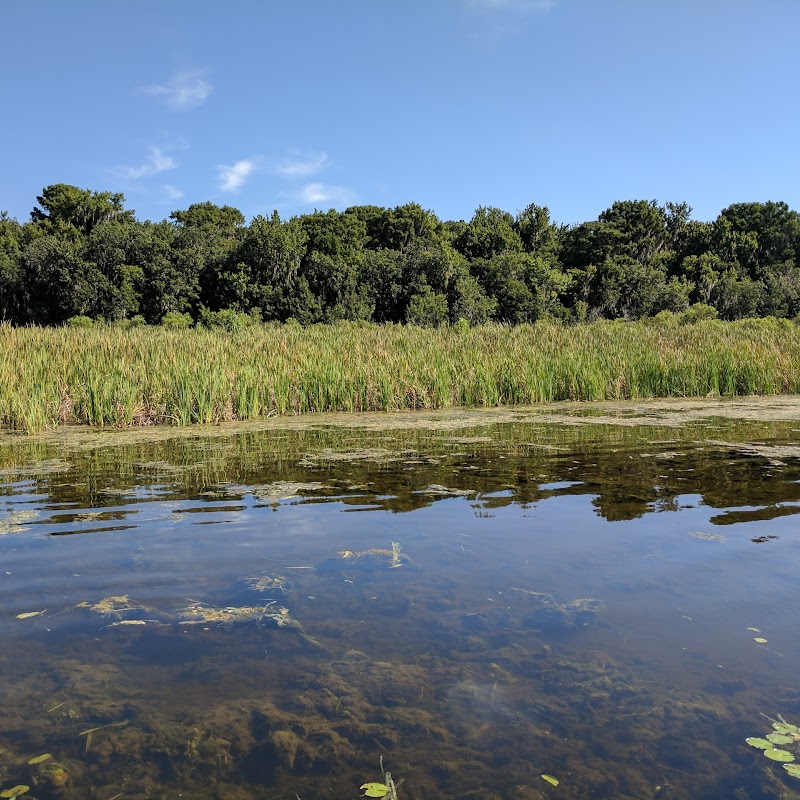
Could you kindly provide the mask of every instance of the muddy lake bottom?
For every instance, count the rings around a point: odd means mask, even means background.
[[[800,688],[796,590],[800,561],[800,399],[559,406],[540,409],[333,417],[183,431],[75,432],[0,438],[0,719],[0,796],[56,800],[173,798],[235,800],[349,800],[389,770],[400,800],[447,798],[612,800],[756,800],[800,798],[800,780],[783,766],[799,762]],[[787,740],[754,748],[745,739],[777,734]]]

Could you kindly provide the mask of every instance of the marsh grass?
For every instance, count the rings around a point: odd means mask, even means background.
[[[0,324],[0,425],[31,432],[70,423],[98,426],[181,425],[329,411],[349,412],[544,403],[562,400],[603,400],[794,393],[800,392],[800,328],[788,321],[767,319],[728,323],[707,321],[686,325],[664,322],[600,322],[569,326],[546,322],[514,327],[491,325],[469,329],[366,325],[351,323],[309,327],[268,325],[237,331],[99,327],[90,329],[16,328]]]

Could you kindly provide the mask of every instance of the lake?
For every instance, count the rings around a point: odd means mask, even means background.
[[[800,779],[787,770],[800,742],[800,639],[797,628],[800,545],[800,399],[555,405],[541,408],[296,418],[243,426],[125,431],[64,430],[39,437],[0,436],[0,610],[2,691],[0,753],[0,796],[48,799],[187,798],[315,800],[357,798],[389,770],[400,800],[447,798],[670,800],[800,798]]]

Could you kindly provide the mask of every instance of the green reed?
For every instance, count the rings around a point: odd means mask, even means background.
[[[713,320],[683,326],[672,321],[598,322],[566,327],[549,321],[515,327],[491,325],[464,330],[341,323],[308,327],[268,325],[238,331],[97,327],[90,329],[15,328],[0,324],[0,425],[28,431],[72,423],[102,426],[208,423],[272,415],[523,404],[553,401],[791,393],[800,392],[800,328],[789,321],[767,319],[725,323]]]

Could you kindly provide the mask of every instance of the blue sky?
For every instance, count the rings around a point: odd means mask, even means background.
[[[799,108],[798,104],[800,5],[796,0],[227,0],[138,0],[126,3],[91,0],[8,0],[3,4],[2,87],[0,208],[25,221],[43,186],[61,181],[96,190],[122,191],[140,219],[164,219],[172,211],[205,200],[237,206],[249,217],[278,209],[283,217],[357,203],[393,206],[414,200],[445,219],[469,219],[477,205],[493,205],[515,213],[532,202],[548,206],[555,221],[570,223],[593,219],[616,199],[651,199],[689,202],[697,219],[712,219],[731,202],[781,200],[800,210]]]

